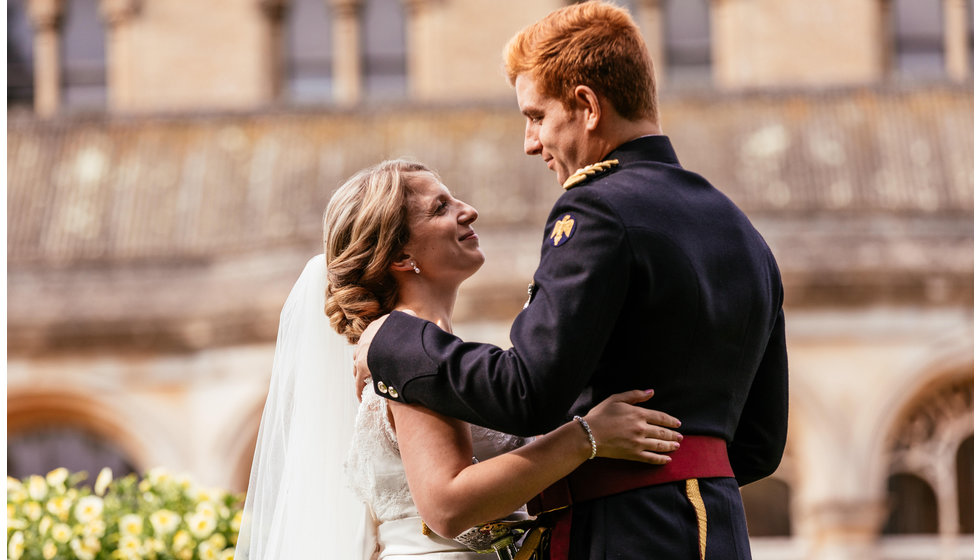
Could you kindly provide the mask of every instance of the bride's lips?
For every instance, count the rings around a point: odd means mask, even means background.
[[[472,239],[477,239],[478,241],[478,236],[475,231],[471,230],[470,230],[459,238],[459,241],[466,241]]]

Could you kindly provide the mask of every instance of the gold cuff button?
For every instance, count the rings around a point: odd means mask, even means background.
[[[388,388],[386,384],[382,381],[378,381],[377,385],[379,392],[383,393],[387,393],[388,392]]]
[[[393,398],[397,399],[399,395],[398,391],[393,387],[388,387],[388,394]]]

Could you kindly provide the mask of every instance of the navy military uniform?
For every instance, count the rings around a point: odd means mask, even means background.
[[[514,434],[541,434],[586,411],[611,394],[633,389],[655,389],[655,396],[644,405],[680,418],[684,435],[722,439],[734,477],[710,477],[692,481],[670,481],[576,503],[572,509],[569,558],[749,559],[750,553],[738,486],[772,474],[781,459],[787,429],[788,381],[780,273],[768,246],[743,213],[704,178],[681,167],[666,136],[647,136],[630,141],[608,154],[606,163],[569,179],[580,182],[561,195],[550,215],[529,302],[511,327],[512,349],[462,341],[433,324],[402,313],[393,312],[372,341],[368,361],[378,393],[400,401],[417,403],[459,419]]]

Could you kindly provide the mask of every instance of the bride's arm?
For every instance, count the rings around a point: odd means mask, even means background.
[[[472,464],[472,445],[469,425],[418,406],[388,401],[397,432],[399,448],[412,495],[421,517],[433,531],[450,538],[477,524],[506,516],[519,508],[540,491],[568,474],[590,457],[592,448],[583,427],[574,419],[523,447],[476,464]],[[661,464],[670,460],[660,453],[675,450],[682,436],[661,426],[678,427],[679,422],[666,414],[628,405],[648,399],[652,392],[633,391],[612,396],[595,407],[586,417],[598,446],[598,455]]]

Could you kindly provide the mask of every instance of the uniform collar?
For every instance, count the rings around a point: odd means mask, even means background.
[[[617,159],[623,165],[638,161],[654,161],[672,165],[681,166],[668,137],[664,135],[650,135],[640,137],[629,141],[621,145],[606,156],[602,160]]]

